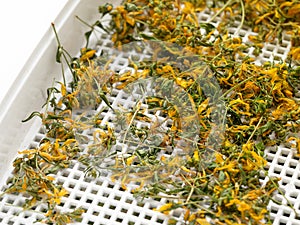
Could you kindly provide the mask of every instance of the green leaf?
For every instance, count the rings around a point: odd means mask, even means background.
[[[93,29],[89,31],[84,34],[85,37],[87,42],[86,47],[88,46],[90,37],[93,31]]]
[[[110,103],[103,92],[101,91],[103,90],[99,90],[99,95],[101,99],[105,102],[108,107],[114,111],[114,110],[110,104]]]
[[[109,31],[104,27],[102,23],[98,20],[98,21],[95,22],[94,26],[96,26],[100,28],[106,32],[107,33],[109,33]]]
[[[158,40],[156,38],[150,35],[143,33],[139,33],[140,36],[146,40]]]
[[[214,25],[210,23],[200,23],[200,27],[204,29],[206,29],[204,30],[208,33],[215,29],[216,29]]]
[[[113,5],[109,3],[107,3],[103,5],[98,7],[98,12],[102,14],[102,17],[108,13],[113,9]]]
[[[32,119],[33,117],[38,116],[41,118],[42,118],[42,113],[38,112],[39,111],[35,111],[33,112],[29,115],[30,116],[25,119],[21,121],[24,122],[26,122]]]
[[[126,2],[124,5],[126,10],[129,12],[135,12],[139,10],[139,9],[136,4]]]
[[[58,46],[56,54],[56,62],[61,63],[61,57],[63,53],[63,50],[61,46]]]
[[[57,88],[53,87],[49,88],[47,90],[47,99],[45,103],[42,107],[46,106],[50,101],[52,108],[55,104],[55,99],[56,99],[53,95],[52,99],[50,99],[52,94],[55,93],[60,93],[60,92]]]

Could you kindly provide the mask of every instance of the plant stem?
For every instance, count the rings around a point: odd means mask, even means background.
[[[212,16],[208,22],[209,23],[210,23],[220,14],[232,3],[237,0],[230,0],[228,1],[227,1],[225,5],[215,14]]]

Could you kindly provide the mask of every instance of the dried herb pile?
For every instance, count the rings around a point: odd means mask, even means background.
[[[120,182],[124,189],[128,188],[137,198],[167,198],[169,202],[155,210],[169,215],[175,210],[182,212],[185,224],[272,224],[267,206],[275,193],[283,194],[278,185],[279,177],[268,177],[267,162],[264,156],[264,149],[287,144],[295,154],[300,154],[299,121],[300,109],[299,105],[300,69],[298,65],[300,57],[300,1],[245,1],[241,0],[215,1],[128,0],[115,7],[109,3],[99,7],[100,19],[90,26],[91,30],[86,33],[87,45],[82,49],[79,57],[69,56],[58,40],[57,62],[66,61],[73,78],[68,84],[65,78],[58,85],[47,90],[48,96],[44,112],[33,112],[28,119],[37,116],[41,118],[47,134],[38,148],[20,151],[20,157],[14,161],[14,174],[5,193],[23,193],[30,196],[24,207],[28,209],[42,203],[48,206],[44,222],[55,224],[66,224],[80,219],[85,209],[79,208],[72,212],[60,212],[58,207],[62,198],[68,196],[68,192],[55,182],[55,174],[76,162],[86,165],[86,175],[94,177],[101,175],[102,165],[112,171],[112,180]],[[107,55],[107,61],[88,45],[90,39],[98,28],[109,34],[114,45],[120,51],[133,46],[139,51],[138,47],[149,45],[153,51],[150,59],[142,60],[129,59],[128,64],[133,69],[123,72],[110,70],[111,56]],[[151,95],[138,98],[130,109],[112,105],[110,101],[114,89],[129,92],[140,80],[153,83]],[[265,42],[281,41],[289,35],[292,46],[287,59],[260,63],[260,54]],[[247,37],[248,41],[238,35],[243,26],[258,34]],[[114,115],[115,121],[103,122],[100,114],[105,110]],[[211,11],[211,21],[199,21],[198,14],[206,10]],[[176,218],[170,216],[169,224],[177,224]],[[92,133],[92,140],[85,136],[85,131]],[[109,25],[102,22],[103,18],[110,18]],[[84,115],[87,109],[95,113],[88,116]],[[234,34],[229,32],[230,27],[236,27]],[[221,17],[221,23],[216,23],[216,16]],[[241,21],[237,27],[233,21]],[[127,146],[120,150],[115,146]],[[266,177],[267,183],[260,183]],[[133,190],[130,183],[136,184]],[[252,49],[253,55],[247,53]]]

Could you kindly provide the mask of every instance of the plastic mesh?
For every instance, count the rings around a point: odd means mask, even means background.
[[[71,210],[80,206],[86,209],[80,224],[101,225],[111,224],[138,225],[156,225],[167,224],[168,218],[166,215],[153,211],[152,209],[164,204],[165,200],[158,201],[154,200],[145,200],[141,203],[133,197],[129,190],[124,190],[119,183],[112,183],[108,172],[103,171],[100,177],[96,179],[85,176],[85,168],[79,164],[75,163],[67,169],[56,174],[57,182],[63,186],[70,193],[68,197],[63,198],[59,207],[65,211]],[[290,149],[279,147],[266,150],[266,158],[268,162],[269,176],[281,176],[280,185],[286,197],[298,212],[300,211],[300,170],[299,158]],[[43,213],[46,212],[46,208],[42,206],[38,206],[35,210],[25,211],[20,207],[26,200],[26,196],[9,194],[5,195],[0,198],[0,224],[18,225],[32,224],[43,217]],[[271,202],[268,207],[271,213],[273,224],[280,224],[293,225],[300,224],[300,216],[297,216],[292,209],[286,206],[287,204],[286,200],[281,194],[277,194],[274,199],[279,203]],[[260,64],[266,61],[283,60],[286,58],[290,48],[290,40],[288,36],[284,36],[281,45],[277,41],[265,44],[257,60]],[[121,106],[124,108],[132,108],[136,101],[133,94],[129,95],[123,91],[114,89],[109,99],[112,106]],[[107,34],[101,34],[97,43],[98,53],[102,52],[110,52],[112,48],[112,44]],[[117,56],[111,66],[114,71],[119,71],[127,67],[128,57],[125,53]],[[105,106],[101,104],[98,109],[87,112],[86,116],[102,111],[99,116],[103,123],[114,121],[115,117],[107,110],[100,111]],[[39,142],[45,135],[43,129],[38,129],[33,140],[27,141],[29,148],[33,148],[38,146]],[[238,33],[243,37],[243,41],[247,42],[248,36],[255,34],[250,29],[242,28]],[[199,20],[204,22],[209,20],[212,14],[208,11],[204,11],[199,16]],[[234,34],[239,26],[237,21],[234,27],[230,28],[230,34]],[[138,53],[135,56],[140,59],[148,56]],[[217,18],[211,22],[217,25],[221,19]],[[252,56],[254,49],[250,49],[246,53]],[[180,213],[174,212],[173,216],[181,218]],[[86,131],[85,135],[92,137],[92,133]],[[262,177],[262,183],[267,178]]]

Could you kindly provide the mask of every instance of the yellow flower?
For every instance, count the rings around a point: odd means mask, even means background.
[[[299,18],[300,10],[300,4],[296,4],[294,5],[288,9],[288,11],[287,15],[291,17],[295,16]]]
[[[258,167],[265,166],[267,163],[267,161],[262,157],[258,155],[255,151],[251,151],[251,154],[254,159],[256,162]]]
[[[253,190],[249,191],[246,195],[243,196],[243,199],[254,200],[258,199],[262,194],[262,190],[258,189],[260,190]]]
[[[210,223],[205,219],[199,218],[197,219],[196,220],[197,224],[202,225],[210,225]]]
[[[221,192],[222,192],[223,188],[218,185],[215,185],[214,188],[214,192],[218,197]]]
[[[249,126],[247,125],[233,125],[235,126],[231,126],[228,130],[234,133],[240,132],[244,133],[248,128],[249,130]]]
[[[37,149],[26,149],[28,150],[19,151],[18,154],[30,154],[38,152],[37,151]]]
[[[135,155],[131,156],[126,159],[126,165],[129,166],[132,164],[136,157]]]
[[[184,214],[184,221],[188,221],[188,218],[189,220],[191,213],[190,215],[190,211],[188,208]]]
[[[216,171],[225,170],[229,172],[235,172],[233,173],[239,172],[239,169],[235,169],[235,168],[237,164],[236,162],[232,161],[230,161],[230,162],[221,167],[219,167],[215,168]]]
[[[67,193],[68,195],[68,191],[67,190],[63,188],[63,190],[62,188],[59,192],[58,189],[54,189],[54,196],[53,200],[56,204],[60,204],[61,200],[61,197],[65,196]]]
[[[49,209],[51,210],[46,211],[48,212],[43,215],[47,217],[48,217],[52,215],[53,214],[53,210]]]
[[[219,218],[222,214],[222,210],[220,206],[217,206],[217,210],[216,217]]]
[[[292,147],[296,147],[297,151],[297,154],[300,155],[300,139],[296,137],[292,137],[288,138],[287,142],[294,141],[295,143],[296,144],[292,145]]]
[[[50,176],[46,176],[45,178],[50,181],[54,181],[55,179],[55,178]]]
[[[198,150],[195,150],[193,155],[193,159],[197,162],[199,161],[199,154]]]
[[[223,155],[220,153],[216,152],[215,156],[216,158],[216,163],[221,164],[224,162]]]
[[[162,212],[165,214],[167,214],[169,212],[173,205],[173,203],[167,203],[163,205],[159,208],[158,209],[154,209],[155,211]]]
[[[254,163],[248,158],[245,160],[243,159],[241,160],[243,164],[243,170],[247,171],[251,171],[255,169],[256,167]]]
[[[184,166],[179,167],[181,168],[181,170],[185,171],[183,172],[191,173],[192,171]]]
[[[45,159],[49,161],[59,161],[64,160],[68,157],[66,155],[54,156],[51,155],[45,152],[39,152],[39,155]]]
[[[230,200],[230,202],[226,204],[226,207],[228,207],[232,205],[235,205],[237,208],[239,212],[240,210],[242,218],[245,218],[245,211],[249,211],[251,208],[251,206],[244,201],[242,201],[238,199],[235,198],[235,199]]]
[[[251,217],[252,218],[257,222],[259,222],[263,219],[265,215],[268,211],[266,209],[262,209],[259,213],[259,214],[254,213],[256,212],[250,211],[249,213]]]
[[[197,111],[199,116],[205,109],[206,109],[209,103],[209,100],[211,99],[207,98],[199,105]]]
[[[25,177],[23,178],[22,191],[26,191],[27,187],[27,178]]]
[[[82,48],[81,51],[82,56],[80,57],[80,61],[86,61],[94,56],[96,52],[96,50],[87,50],[86,48]]]
[[[229,202],[229,203],[226,204],[226,207],[232,206],[234,204],[238,204],[240,201],[238,199],[234,198],[235,199],[231,199]]]
[[[258,93],[259,93],[260,89],[255,83],[256,82],[248,81],[245,85],[243,89],[240,90],[246,92],[246,95],[245,93],[244,98],[250,98]]]
[[[254,169],[258,169],[267,164],[267,161],[261,156],[256,153],[253,149],[253,143],[251,142],[248,143],[243,145],[242,148],[243,151],[246,155],[246,162],[244,159],[243,164],[244,162],[243,169],[245,169],[247,171],[253,170]],[[248,157],[250,154],[251,158]]]
[[[250,105],[239,98],[234,100],[233,100],[229,102],[229,106],[237,113],[243,115],[249,116],[253,115],[249,112],[250,108]]]
[[[248,205],[250,204],[245,203],[244,201],[240,201],[237,208],[240,212],[242,212],[250,210],[252,208]]]
[[[251,142],[247,142],[249,143],[243,144],[242,149],[245,153],[246,152],[252,151],[253,147],[253,143]]]

